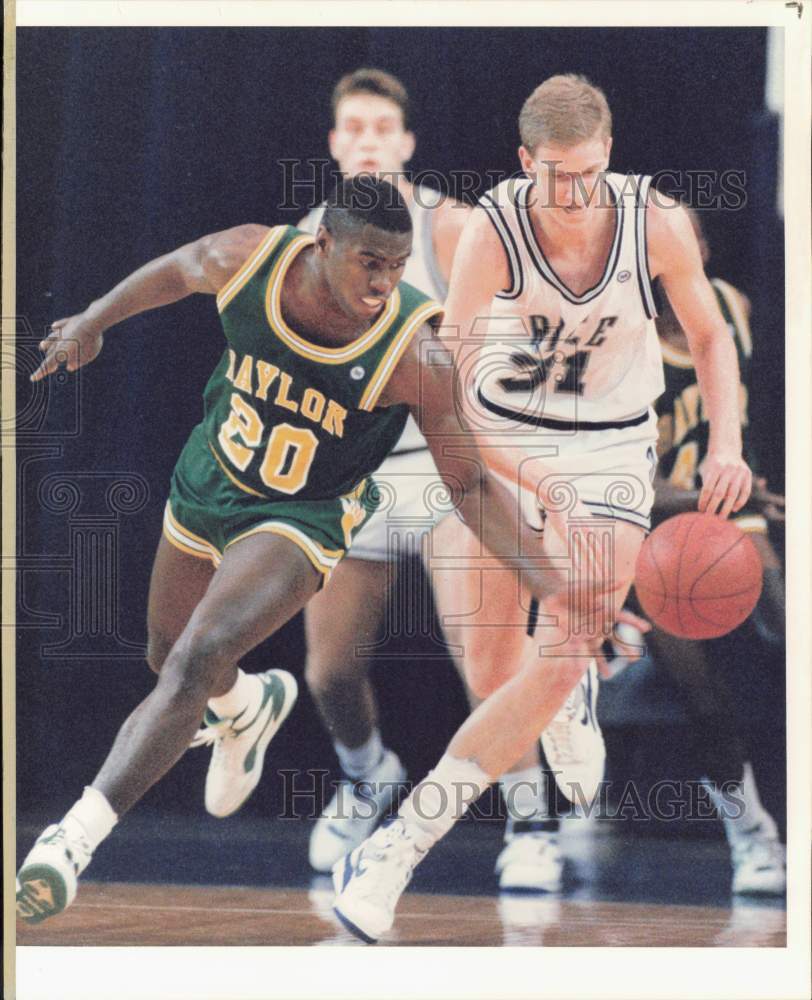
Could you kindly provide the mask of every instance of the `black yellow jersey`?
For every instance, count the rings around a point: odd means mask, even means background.
[[[699,467],[707,452],[709,440],[709,423],[702,403],[696,374],[690,353],[675,348],[660,338],[664,366],[665,390],[655,404],[658,417],[658,434],[659,475],[676,486],[688,490],[701,489]],[[740,372],[739,411],[742,428],[744,458],[752,468],[754,463],[749,437],[748,418],[748,381],[752,342],[745,300],[738,290],[721,279],[713,278],[711,283],[736,348]],[[758,531],[763,521],[759,516],[759,525],[751,525]]]
[[[296,255],[313,242],[313,238],[288,225],[272,228],[262,243],[218,295],[217,304],[228,347],[205,389],[205,415],[202,425],[209,448],[228,478],[245,493],[268,499],[322,500],[346,494],[380,465],[399,438],[409,412],[406,404],[378,407],[380,395],[417,329],[442,310],[438,304],[403,281],[396,287],[372,326],[352,343],[332,348],[305,340],[287,325],[281,309],[281,290],[285,275]]]

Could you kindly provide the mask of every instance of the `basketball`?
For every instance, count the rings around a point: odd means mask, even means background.
[[[762,564],[755,545],[736,525],[715,515],[691,512],[670,518],[658,527],[643,544],[636,563],[635,588],[645,614],[660,628],[677,637],[689,639],[708,639],[725,635],[743,622],[753,611],[762,589]]]

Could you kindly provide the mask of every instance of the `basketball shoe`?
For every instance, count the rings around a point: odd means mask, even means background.
[[[319,816],[311,835],[309,845],[309,860],[312,867],[318,872],[330,872],[335,864],[365,840],[374,831],[398,796],[399,786],[406,780],[406,771],[396,754],[390,750],[385,750],[376,768],[361,780],[344,779],[338,786],[332,799]]]
[[[91,846],[78,823],[73,822],[68,830],[63,823],[50,825],[42,833],[25,859],[17,875],[16,890],[16,911],[18,917],[30,924],[36,924],[65,910],[73,901],[76,895],[78,878],[90,862],[92,855]]]
[[[256,676],[262,681],[261,695],[257,703],[250,705],[234,718],[219,719],[208,707],[204,719],[205,724],[192,741],[191,746],[214,745],[205,785],[205,808],[211,815],[221,818],[231,815],[239,809],[253,792],[261,777],[265,752],[270,741],[280,728],[295,704],[298,694],[297,682],[291,674],[282,670],[269,670]]]
[[[783,895],[786,889],[786,870],[785,849],[779,840],[775,831],[771,831],[766,823],[749,830],[732,835],[728,832],[733,870],[733,876],[731,889],[734,894],[750,894]]]
[[[593,660],[579,682],[570,694],[562,707],[541,735],[541,744],[550,769],[554,772],[557,785],[565,796],[576,805],[588,806],[597,795],[604,775],[606,752],[603,736],[597,719],[598,675],[597,666]]]
[[[504,891],[557,892],[561,889],[564,864],[557,837],[558,820],[515,821],[508,817],[505,838],[505,845],[497,859],[495,871],[499,877],[499,888]]]
[[[374,943],[393,926],[396,903],[411,879],[416,866],[425,856],[433,841],[430,837],[398,816],[383,823],[373,835],[333,867],[333,882],[336,893],[334,911],[345,927],[366,943]]]

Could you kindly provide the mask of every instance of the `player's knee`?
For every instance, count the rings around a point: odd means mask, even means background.
[[[322,649],[308,653],[304,669],[304,677],[310,691],[317,695],[358,680],[358,678],[367,676],[369,669],[369,662],[367,658],[355,656],[353,651],[347,651],[342,655],[335,655],[335,651]]]
[[[543,681],[544,696],[566,696],[575,686],[586,671],[590,657],[587,644],[582,642],[570,642],[565,649],[556,650],[556,655],[548,655],[526,659],[522,669],[522,674],[527,677],[533,686],[540,686]]]
[[[470,667],[466,663],[465,675],[467,684],[470,690],[478,699],[483,700],[487,698],[505,683],[513,675],[513,671],[504,668],[496,667],[485,669],[476,666]]]
[[[208,626],[204,624],[193,629],[188,629],[173,646],[165,661],[160,673],[161,681],[166,689],[181,694],[208,694],[218,683],[222,675],[232,668],[237,659],[232,648],[235,637],[229,625],[216,625]]]
[[[149,633],[146,656],[147,664],[154,673],[159,674],[172,648],[172,643],[161,634]]]

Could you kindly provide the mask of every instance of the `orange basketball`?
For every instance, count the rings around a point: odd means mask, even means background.
[[[726,634],[743,622],[753,611],[762,589],[762,563],[753,542],[734,524],[714,515],[699,513],[685,513],[670,518],[659,526],[644,542],[636,563],[635,588],[644,612],[656,625],[674,636],[689,639],[708,639]]]

